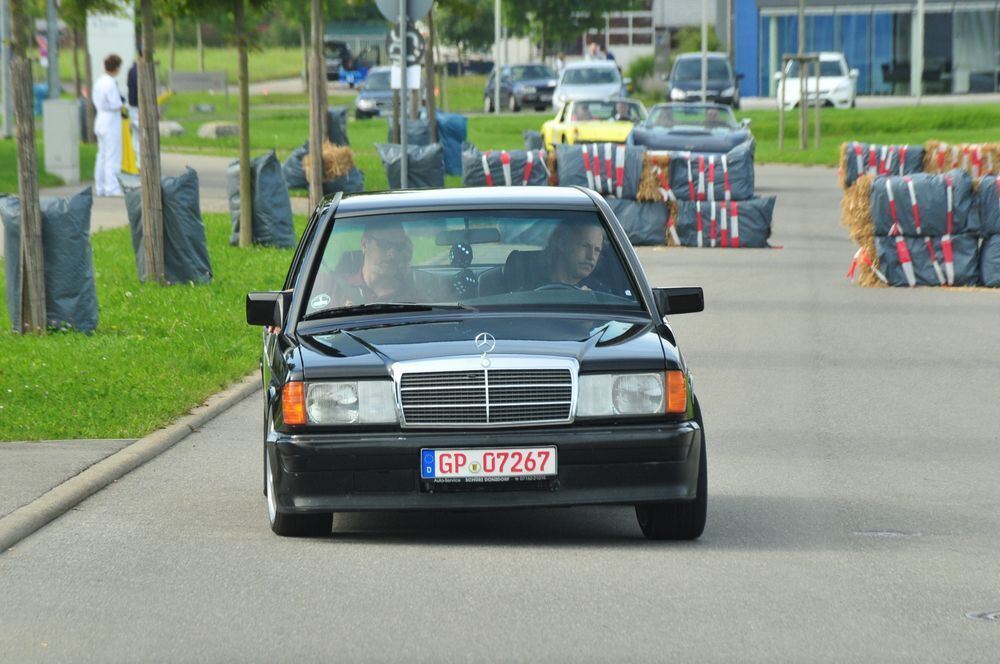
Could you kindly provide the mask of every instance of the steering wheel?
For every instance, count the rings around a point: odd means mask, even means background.
[[[561,283],[550,283],[539,286],[533,290],[537,291],[564,290],[581,290],[580,287],[571,284]]]

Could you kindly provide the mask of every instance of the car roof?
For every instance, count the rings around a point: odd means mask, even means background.
[[[615,98],[609,99],[605,97],[594,97],[596,98],[570,100],[565,103],[570,104],[593,103],[616,103],[621,102],[639,105],[641,105],[641,101],[631,98]]]
[[[732,110],[730,106],[713,102],[664,102],[655,104],[650,110],[663,107],[676,108],[704,107],[711,108],[721,109],[732,112]]]
[[[677,60],[682,59],[701,58],[702,54],[699,50],[698,52],[689,52],[680,54],[677,56]],[[727,54],[720,52],[709,52],[706,54],[708,58],[728,58]]]
[[[605,60],[582,60],[568,63],[564,69],[602,68],[609,68],[617,70],[617,65],[615,61]]]
[[[410,190],[352,194],[343,197],[336,211],[337,217],[399,212],[405,210],[466,209],[509,209],[513,206],[535,208],[545,207],[552,209],[596,209],[594,203],[584,191],[570,187],[480,187]]]

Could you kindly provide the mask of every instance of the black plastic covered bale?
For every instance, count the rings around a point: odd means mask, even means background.
[[[308,189],[308,180],[305,173],[303,162],[304,157],[309,153],[308,141],[292,152],[282,166],[282,173],[289,189]],[[364,190],[364,173],[355,167],[343,176],[323,183],[324,196],[339,192],[356,193]]]
[[[350,146],[347,132],[348,114],[348,108],[345,106],[334,106],[327,109],[327,135],[329,141],[335,145],[340,146]]]
[[[539,150],[544,149],[544,141],[541,133],[534,130],[524,130],[523,134],[524,148],[526,150]]]
[[[993,235],[984,238],[981,249],[980,266],[980,281],[982,285],[990,287],[1000,287],[1000,235]]]
[[[442,146],[446,175],[462,175],[462,147],[467,139],[468,120],[465,116],[454,113],[436,112],[438,139]]]
[[[169,284],[205,283],[210,282],[213,276],[208,252],[205,228],[201,214],[199,180],[196,172],[189,167],[179,177],[161,177],[163,221],[163,242],[165,277]],[[122,176],[120,180],[123,188],[138,276],[141,282],[147,280],[147,268],[143,237],[141,181],[138,176]]]
[[[608,197],[606,200],[634,246],[645,245],[665,245],[667,229],[667,207],[664,203],[644,202]]]
[[[444,170],[443,153],[440,143],[423,146],[412,145],[408,146],[408,188],[444,188]],[[401,177],[400,173],[402,152],[401,146],[396,144],[376,144],[376,150],[382,161],[390,188],[399,189],[401,185]]]
[[[912,236],[923,235],[938,236],[948,233],[948,178],[952,184],[952,220],[950,233],[955,234],[979,231],[979,216],[975,208],[971,177],[963,171],[957,169],[941,175],[918,173],[911,176],[876,177],[873,182],[871,194],[871,212],[876,235],[888,235],[897,220],[902,235]],[[912,182],[913,193],[916,198],[918,213],[915,214],[907,178]],[[917,232],[916,223],[917,214],[919,215],[921,232]],[[895,204],[891,207],[889,188]]]
[[[925,286],[942,286],[925,241],[930,239],[934,255],[942,272],[945,273],[943,254],[940,237],[923,238],[919,237],[903,237],[912,263],[916,285]],[[952,236],[952,247],[954,266],[954,286],[973,286],[979,284],[979,236],[972,232]],[[879,268],[891,286],[910,286],[899,257],[899,253],[895,237],[875,236],[875,243]]]
[[[925,152],[924,146],[918,144],[908,145],[884,145],[855,142],[846,143],[843,165],[843,186],[850,187],[859,176],[866,174],[904,176],[922,172]]]
[[[589,188],[604,194],[635,200],[644,165],[646,148],[639,146],[628,146],[623,144],[605,143],[590,144],[556,145],[556,152],[558,179],[560,186],[580,186]]]
[[[754,170],[754,142],[748,141],[734,148],[725,154],[686,152],[670,152],[669,179],[671,189],[678,200],[699,200],[704,201],[725,200],[728,190],[730,200],[743,201],[753,198],[755,185]]]
[[[981,177],[976,195],[977,203],[976,205],[980,222],[981,232],[984,236],[1000,235],[1000,176],[990,176]]]
[[[431,137],[430,124],[428,120],[424,118],[414,119],[407,118],[407,138],[408,146],[425,146],[432,144]],[[389,122],[389,126],[387,134],[387,143],[391,145],[392,137],[392,129],[393,119],[390,115]]]
[[[44,197],[40,198],[47,326],[59,328],[71,328],[87,333],[97,329],[99,315],[90,234],[92,200],[92,190],[88,187],[74,196],[66,198]],[[6,300],[10,319],[14,329],[20,328],[20,199],[14,196],[0,196],[0,216],[3,220],[5,233],[4,260],[6,279]]]
[[[480,152],[474,145],[466,143],[462,151],[462,178],[463,186],[547,186],[549,174],[546,163],[546,153],[542,151],[527,151],[521,150]],[[508,160],[509,182],[504,169],[504,160]]]
[[[288,189],[280,164],[273,150],[251,160],[252,217],[253,221],[252,238],[253,243],[268,246],[286,248],[295,246],[297,240],[292,220],[292,212]],[[227,176],[227,185],[232,223],[232,232],[230,243],[235,246],[239,244],[240,219],[240,194],[239,190],[240,168],[239,161],[233,161],[229,166]]]
[[[742,201],[731,201],[728,206],[723,202],[677,201],[676,216],[673,221],[681,245],[690,247],[719,248],[767,248],[770,235],[775,197],[756,197]]]

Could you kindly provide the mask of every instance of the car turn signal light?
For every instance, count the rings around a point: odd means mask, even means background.
[[[666,371],[666,412],[669,414],[684,414],[687,410],[687,384],[686,377],[683,371]]]
[[[304,388],[304,383],[300,381],[293,381],[285,384],[282,389],[282,412],[284,423],[290,425],[302,425],[307,424],[307,417],[305,405]]]

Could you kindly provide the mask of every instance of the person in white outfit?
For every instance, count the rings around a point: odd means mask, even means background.
[[[122,61],[118,55],[112,54],[104,59],[105,73],[95,82],[92,97],[97,112],[95,122],[95,132],[98,142],[98,148],[94,173],[95,181],[95,195],[100,196],[123,196],[118,177],[121,173],[122,151],[122,99],[115,77],[119,72]]]

